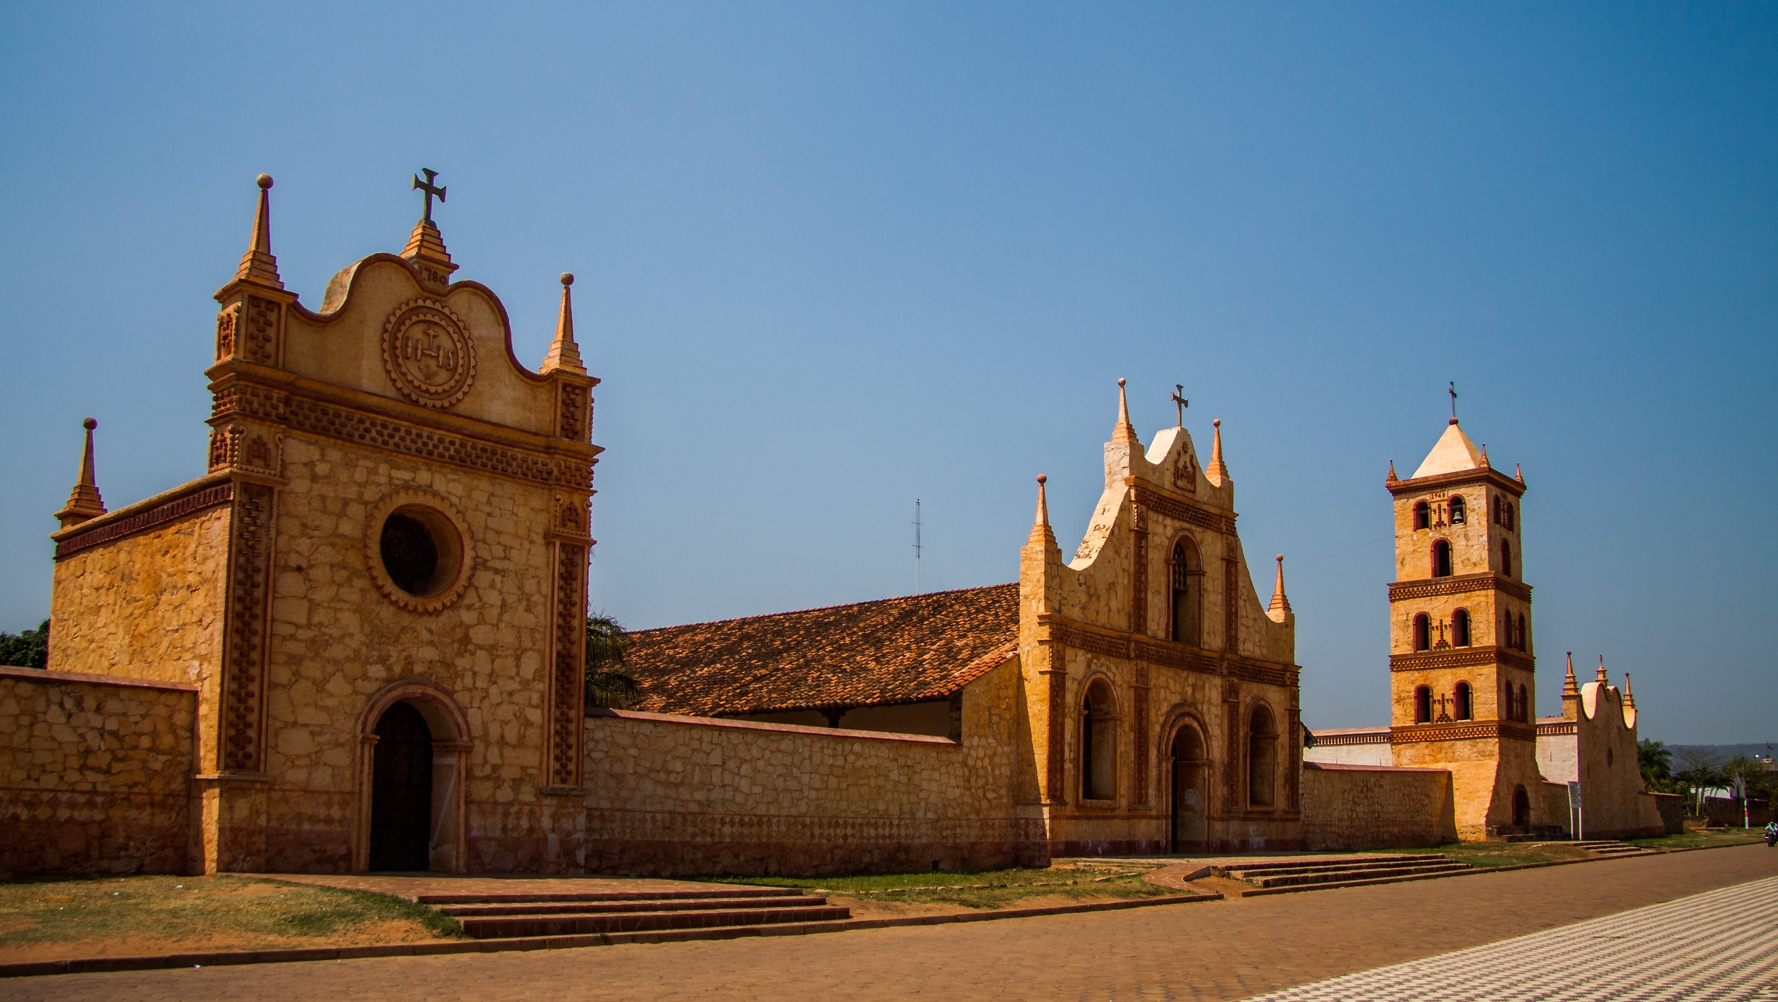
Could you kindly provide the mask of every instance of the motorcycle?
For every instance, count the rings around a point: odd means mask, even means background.
[[[1768,830],[1765,834],[1765,842],[1768,847],[1772,847],[1778,844],[1778,831]]]

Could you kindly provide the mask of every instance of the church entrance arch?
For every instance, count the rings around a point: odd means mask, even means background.
[[[472,743],[466,715],[447,691],[428,680],[413,678],[390,685],[370,700],[361,717],[356,819],[351,864],[355,871],[386,870],[465,872],[468,863],[465,836],[464,787]]]
[[[432,736],[423,716],[411,703],[397,702],[384,711],[375,728],[378,740],[374,748],[369,865],[371,871],[422,871],[430,869],[430,831],[432,796]]]
[[[1170,802],[1170,851],[1176,853],[1203,850],[1206,838],[1205,810],[1206,806],[1205,782],[1208,764],[1203,740],[1195,726],[1186,721],[1178,726],[1170,743],[1169,754],[1172,776]]]

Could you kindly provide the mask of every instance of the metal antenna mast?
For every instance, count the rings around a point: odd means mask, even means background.
[[[915,569],[915,583],[914,594],[920,594],[922,587],[922,572],[921,561],[922,557],[921,522],[921,501],[917,497],[915,508],[915,517],[913,521],[914,533],[914,541],[913,545]]]

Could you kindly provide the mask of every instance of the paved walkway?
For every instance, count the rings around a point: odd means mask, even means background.
[[[1643,857],[1426,881],[1091,914],[809,936],[622,946],[546,952],[462,955],[46,977],[0,981],[0,999],[124,1002],[143,1000],[270,998],[280,1002],[412,999],[906,999],[1241,999],[1389,965],[1424,959],[1778,875],[1778,849],[1757,846]],[[1611,941],[1575,942],[1575,964],[1612,954]]]
[[[1778,998],[1778,876],[1486,946],[1364,972],[1264,996],[1260,1002],[1578,1002],[1605,998],[1617,1002],[1745,1002]]]

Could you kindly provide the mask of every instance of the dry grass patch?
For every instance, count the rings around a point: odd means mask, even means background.
[[[0,884],[0,962],[89,957],[400,943],[462,936],[457,922],[425,907],[385,895],[233,876],[207,877],[133,876],[49,882]]]

